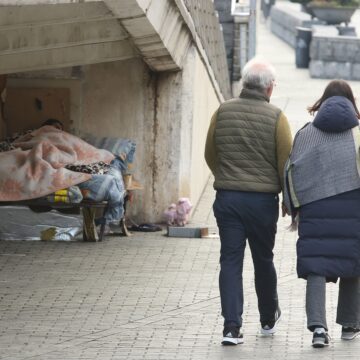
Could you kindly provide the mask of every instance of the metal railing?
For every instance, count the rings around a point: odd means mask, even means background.
[[[183,0],[193,20],[195,26],[195,30],[201,41],[211,66],[224,98],[227,99],[231,97],[231,91],[225,47],[221,26],[212,0]]]

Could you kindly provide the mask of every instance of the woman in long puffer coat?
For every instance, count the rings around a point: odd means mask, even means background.
[[[295,137],[292,151],[286,167],[286,182],[285,203],[291,210],[292,215],[297,214],[299,223],[299,237],[297,243],[297,268],[298,276],[307,280],[306,299],[307,328],[313,333],[312,346],[323,347],[329,344],[328,328],[326,320],[325,298],[326,282],[340,280],[336,322],[342,326],[341,339],[351,340],[360,334],[360,166],[359,147],[360,143],[359,114],[351,88],[345,81],[336,80],[329,83],[320,99],[309,110],[311,114],[318,112],[313,121],[302,128]]]

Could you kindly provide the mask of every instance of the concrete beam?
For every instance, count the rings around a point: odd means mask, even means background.
[[[13,73],[25,71],[42,70],[73,66],[115,61],[128,59],[137,56],[128,40],[92,44],[79,45],[60,48],[47,49],[40,51],[24,53],[21,55],[14,53],[0,55],[0,74]]]
[[[121,18],[143,17],[149,4],[151,3],[151,0],[140,0],[136,1],[132,0],[120,0],[122,1],[114,0],[106,0],[106,4],[111,11],[121,16]]]
[[[42,24],[24,25],[16,27],[4,27],[0,26],[0,54],[41,51],[46,49],[59,48],[70,46],[123,40],[127,38],[128,34],[121,28],[116,19],[110,20],[101,20],[85,21],[73,23],[73,22],[56,23],[51,25],[47,24]]]
[[[90,64],[127,59],[138,56],[133,45],[128,41],[129,36],[102,1],[74,3],[57,3],[47,1],[47,4],[35,5],[17,6],[0,6],[0,73],[12,73]]]
[[[104,0],[105,3],[121,23],[131,36],[135,45],[143,57],[145,62],[155,71],[175,70],[180,70],[183,64],[184,58],[191,43],[191,36],[185,25],[181,15],[177,7],[172,1],[166,0],[125,0],[121,1],[113,0]]]
[[[1,0],[0,7],[0,26],[16,27],[20,25],[45,23],[43,24],[53,24],[59,22],[74,22],[95,19],[109,19],[113,18],[113,14],[109,10],[102,1],[74,3],[49,4],[49,1],[40,5],[29,5],[28,1],[23,1],[24,5],[22,6],[3,6],[3,0]]]
[[[55,4],[64,4],[85,3],[96,2],[100,2],[103,0],[1,0],[0,6],[4,5],[5,6],[9,5],[14,6],[29,5],[50,4],[54,5]]]

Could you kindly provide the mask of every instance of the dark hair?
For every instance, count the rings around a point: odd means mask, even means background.
[[[315,102],[312,106],[308,107],[309,113],[313,115],[316,111],[318,111],[323,102],[329,98],[333,96],[342,96],[350,100],[353,105],[358,118],[360,118],[360,114],[358,108],[357,108],[355,99],[351,88],[347,82],[343,80],[334,80],[329,83],[325,89],[323,94],[320,99]]]
[[[61,130],[65,129],[63,123],[59,120],[50,118],[48,119],[42,123],[41,127],[46,126],[53,126]]]

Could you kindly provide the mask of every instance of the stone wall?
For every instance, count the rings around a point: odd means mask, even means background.
[[[279,3],[274,4],[271,9],[270,17],[271,21],[271,31],[277,36],[283,40],[291,46],[295,48],[296,44],[296,36],[297,32],[296,27],[305,27],[310,28],[314,24],[319,23],[319,21],[312,20],[310,15],[304,12],[302,12],[299,4],[290,3],[284,2],[286,3]]]
[[[313,30],[313,35],[310,50],[310,57],[311,59],[309,68],[311,77],[318,78],[340,78],[348,80],[360,80],[360,38],[358,37],[341,36],[335,35],[337,32],[336,28],[331,26],[325,27],[315,27]]]

